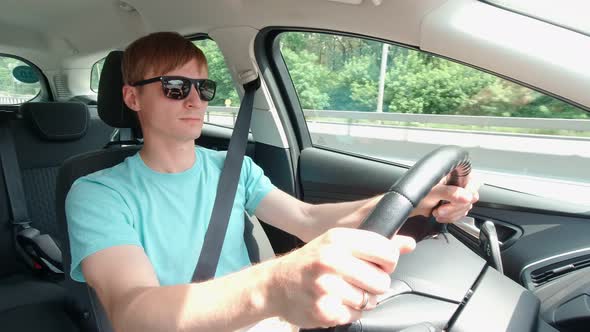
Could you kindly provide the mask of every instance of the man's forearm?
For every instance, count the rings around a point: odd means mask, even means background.
[[[330,203],[314,205],[309,205],[307,214],[311,224],[308,228],[310,232],[306,241],[307,242],[332,228],[336,227],[357,228],[360,224],[373,209],[382,196],[382,194],[368,199],[350,202]]]
[[[358,228],[381,199],[383,194],[367,199],[350,202],[331,203],[314,205],[308,205],[307,210],[308,228],[308,233],[306,238],[301,240],[308,242],[314,238],[322,234],[328,230],[335,227]],[[408,217],[409,219],[418,215],[415,208]]]
[[[111,317],[116,331],[233,331],[275,315],[273,308],[266,303],[269,297],[268,290],[271,276],[272,260],[232,274],[224,277],[196,284],[168,286],[145,288],[134,292],[126,297],[122,302],[115,306]]]

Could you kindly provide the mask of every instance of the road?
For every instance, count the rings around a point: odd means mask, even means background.
[[[400,127],[390,127],[374,125],[344,124],[316,122],[309,122],[308,126],[314,144],[410,165],[429,152],[442,145],[457,145],[465,147],[470,153],[473,165],[484,182],[511,189],[557,199],[570,201],[590,206],[590,138],[555,136],[493,133]],[[230,126],[232,117],[216,116],[209,121],[216,123],[225,123]]]

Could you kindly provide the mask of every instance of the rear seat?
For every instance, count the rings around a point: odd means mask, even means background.
[[[60,165],[69,157],[90,151],[103,148],[109,141],[114,129],[108,126],[98,118],[96,108],[88,108],[85,104],[75,103],[26,103],[21,106],[21,111],[24,121],[13,121],[12,126],[18,159],[20,167],[30,215],[36,227],[43,233],[47,233],[60,240],[56,219],[55,202],[56,179]]]
[[[99,119],[95,108],[90,108],[80,103],[50,103],[26,103],[21,106],[19,118],[10,120],[10,129],[13,136],[29,213],[33,226],[43,233],[49,234],[59,243],[65,242],[65,236],[59,232],[56,219],[55,204],[56,177],[60,166],[69,157],[86,152],[103,148],[110,140],[114,130]],[[24,267],[12,244],[12,230],[9,223],[10,211],[4,177],[0,177],[0,258],[3,262],[0,266],[0,331],[78,331],[71,320],[72,314],[64,287],[58,282],[51,282],[34,277],[31,271]]]

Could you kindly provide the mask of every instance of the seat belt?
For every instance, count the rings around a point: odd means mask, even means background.
[[[12,215],[11,223],[16,250],[30,267],[37,271],[44,272],[51,274],[63,274],[63,268],[61,251],[49,234],[41,234],[40,231],[31,226],[31,220],[28,213],[27,204],[21,179],[22,179],[14,144],[12,134],[10,130],[9,121],[3,121],[0,125],[0,161],[5,182]]]
[[[244,85],[244,97],[240,107],[228,149],[220,178],[218,184],[213,208],[210,221],[205,236],[200,256],[193,274],[192,281],[195,282],[205,281],[214,277],[216,272],[235,197],[237,189],[246,148],[253,109],[254,97],[256,91],[260,86],[260,78],[259,78]]]
[[[261,224],[255,216],[250,216],[244,211],[245,228],[244,226],[244,239],[245,243],[251,263],[258,263],[276,257],[274,250]]]

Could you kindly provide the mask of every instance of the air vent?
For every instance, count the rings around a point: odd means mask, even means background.
[[[538,287],[551,281],[559,278],[571,272],[579,270],[590,266],[590,255],[585,255],[543,267],[531,272],[530,277],[531,277],[531,281],[534,287]]]

